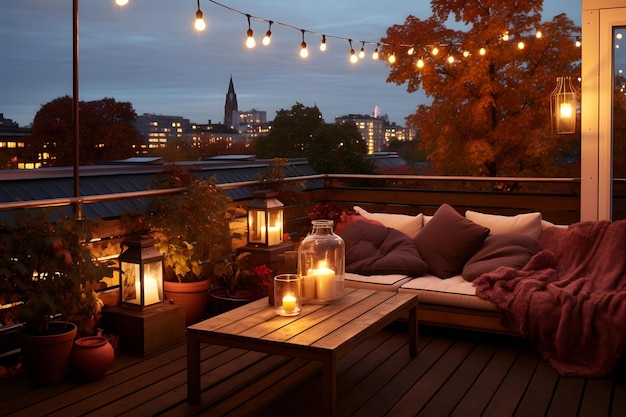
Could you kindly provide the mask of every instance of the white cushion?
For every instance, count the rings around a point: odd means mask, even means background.
[[[383,213],[371,213],[358,206],[354,206],[354,210],[365,218],[377,221],[384,225],[386,227],[398,230],[408,235],[411,239],[415,238],[423,226],[423,214],[421,213],[415,216],[401,214]]]
[[[518,233],[526,235],[536,240],[540,237],[542,229],[542,217],[540,212],[527,213],[511,216],[488,214],[467,210],[465,214],[466,218],[482,226],[490,229],[492,235],[504,233]]]
[[[415,293],[419,295],[419,303],[448,306],[462,308],[491,311],[498,311],[496,305],[486,300],[480,298],[476,296],[475,288],[472,283],[467,281],[460,275],[456,275],[450,278],[442,279],[432,275],[426,275],[420,277],[414,278],[404,284],[399,288],[398,292],[402,292]]]

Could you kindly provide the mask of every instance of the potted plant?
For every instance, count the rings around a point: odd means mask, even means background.
[[[71,321],[80,315],[81,301],[81,288],[87,281],[98,280],[105,276],[112,276],[112,269],[105,264],[97,261],[85,243],[91,239],[91,223],[86,220],[78,220],[65,214],[58,215],[49,209],[20,211],[14,215],[14,224],[3,223],[0,227],[0,293],[11,294],[20,300],[15,307],[15,316],[22,325],[19,337],[25,367],[31,379],[36,383],[47,385],[60,382],[63,378],[74,339],[77,333],[77,325]],[[59,354],[54,359],[51,354]]]
[[[235,253],[225,256],[213,266],[214,286],[210,290],[212,315],[219,314],[247,303],[269,295],[273,288],[271,280],[272,276],[272,270],[265,265],[256,266],[251,268],[249,261],[250,252],[242,252],[240,253]]]
[[[230,252],[230,236],[229,219],[227,211],[231,199],[217,186],[213,178],[205,179],[199,178],[173,164],[157,175],[154,189],[185,188],[181,193],[153,198],[146,213],[129,213],[125,216],[126,222],[135,231],[149,231],[157,241],[156,246],[164,256],[165,277],[164,284],[165,296],[175,303],[185,305],[187,324],[197,322],[205,316],[208,300],[208,290],[211,285],[211,266],[226,253]]]

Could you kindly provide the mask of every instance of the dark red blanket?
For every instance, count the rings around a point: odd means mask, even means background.
[[[543,231],[540,242],[543,250],[534,255],[522,270],[503,268],[482,275],[474,281],[478,296],[494,302],[521,334],[532,342],[545,360],[561,374],[589,377],[603,377],[610,374],[624,352],[626,344],[626,219],[611,223],[607,221],[582,222],[571,225],[568,229],[552,227]]]

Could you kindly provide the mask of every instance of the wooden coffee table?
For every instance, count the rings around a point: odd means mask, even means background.
[[[200,346],[205,343],[287,356],[321,362],[323,366],[323,416],[336,416],[336,382],[337,360],[364,340],[400,317],[409,317],[409,353],[411,357],[417,356],[417,295],[401,293],[360,289],[346,289],[346,297],[336,302],[325,305],[304,305],[301,314],[291,317],[278,316],[265,298],[187,327],[187,359],[188,403],[199,404],[201,395]]]

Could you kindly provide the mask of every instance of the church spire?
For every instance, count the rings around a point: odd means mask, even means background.
[[[233,119],[235,114],[238,113],[238,107],[236,94],[234,88],[233,80],[231,74],[228,90],[226,97],[224,112],[224,125],[230,127],[234,127]]]

